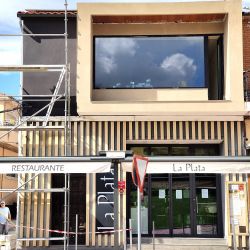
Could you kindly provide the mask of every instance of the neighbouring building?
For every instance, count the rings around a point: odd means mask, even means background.
[[[19,115],[20,111],[19,107],[20,107],[19,103],[11,97],[4,94],[0,94],[0,136],[6,133],[10,128],[4,130],[4,127],[11,127],[18,123]],[[4,136],[6,137],[1,138],[0,143],[0,157],[5,157],[18,156],[18,131],[14,131]],[[0,189],[17,189],[17,176],[10,174],[4,175],[6,174],[0,174]],[[11,207],[12,214],[15,218],[16,208],[17,196],[14,192],[13,194],[8,196],[6,200],[6,204]],[[1,191],[0,195],[0,199],[4,198],[7,193],[2,193]]]
[[[132,150],[136,153],[148,156],[217,156],[245,156],[245,140],[244,117],[246,113],[243,83],[243,59],[242,16],[241,1],[237,0],[225,1],[170,3],[79,3],[76,11],[68,11],[69,57],[71,73],[71,136],[72,140],[71,155],[76,156],[97,155],[100,150]],[[146,176],[142,214],[143,218],[142,232],[144,241],[152,236],[153,221],[158,242],[169,243],[171,238],[172,248],[188,245],[210,249],[226,249],[232,245],[233,233],[231,219],[229,183],[234,183],[238,192],[239,204],[235,231],[237,244],[245,248],[249,239],[247,192],[247,176],[240,174],[168,174],[167,169],[165,174],[151,174]],[[87,233],[79,239],[81,244],[94,247],[114,245],[114,234],[95,234],[106,228],[112,228],[112,197],[100,197],[101,192],[112,192],[112,176],[97,174],[77,175],[71,174],[70,194],[70,230],[74,229],[75,214],[79,214],[80,231]],[[20,199],[20,225],[19,238],[36,238],[49,236],[48,231],[29,230],[29,227],[63,230],[63,194],[45,193],[24,194]],[[64,64],[64,37],[30,37],[24,36],[23,41],[23,64]],[[22,156],[63,156],[65,139],[62,131],[40,131],[32,130],[22,132]],[[28,10],[18,13],[24,33],[48,33],[53,34],[64,33],[64,11],[38,10]],[[120,168],[119,178],[126,181],[126,192],[119,195],[119,228],[128,227],[128,219],[132,218],[133,226],[136,216],[136,190],[131,181],[131,174]],[[23,73],[23,89],[26,94],[51,94],[58,75],[42,73]],[[40,175],[37,181],[29,185],[35,188],[63,187],[64,175]],[[64,124],[64,114],[63,105],[59,102],[55,107],[49,121],[50,127]],[[47,99],[32,100],[23,98],[24,106],[32,107],[23,110],[23,116],[28,116],[47,103]],[[34,241],[25,241],[25,246],[39,246],[53,244],[53,241]],[[44,119],[40,116],[33,119],[27,125],[40,125]],[[248,15],[243,17],[243,26],[247,27]],[[27,174],[21,177],[26,181],[31,175]],[[123,236],[119,240],[123,245]],[[132,231],[136,235],[136,227]],[[106,216],[108,210],[111,216]]]

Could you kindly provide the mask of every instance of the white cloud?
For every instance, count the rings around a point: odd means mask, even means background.
[[[96,62],[98,65],[99,69],[108,74],[109,74],[114,70],[118,67],[117,66],[114,61],[114,58],[110,58],[105,56],[101,56],[97,58]]]
[[[99,53],[113,57],[114,57],[118,54],[124,54],[132,56],[135,54],[136,50],[137,44],[135,40],[131,38],[130,39],[122,38],[114,38],[104,39],[100,38],[96,40],[96,45]]]
[[[197,67],[194,63],[194,60],[181,53],[177,53],[165,58],[161,64],[160,67],[168,74],[175,75],[184,79],[189,78],[194,75],[197,69]]]
[[[16,39],[10,38],[6,38],[0,37],[0,65],[16,65],[21,63],[21,40],[20,38]]]

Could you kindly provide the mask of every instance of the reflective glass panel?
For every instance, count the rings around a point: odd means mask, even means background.
[[[122,89],[141,88],[145,89],[156,88],[200,88],[205,87],[204,44],[204,36],[189,36],[167,37],[154,36],[152,37],[95,37],[95,45],[94,54],[95,58],[94,65],[94,87],[97,89],[110,89],[115,88]]]

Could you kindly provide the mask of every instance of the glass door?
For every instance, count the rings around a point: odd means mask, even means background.
[[[173,225],[172,234],[175,235],[190,235],[191,233],[191,226],[190,199],[190,179],[188,174],[183,174],[181,175],[172,175],[172,208],[172,213]]]
[[[160,175],[151,175],[151,214],[152,222],[154,222],[155,228],[155,235],[169,235],[170,233],[170,228],[169,211],[170,213],[169,206],[169,178],[168,174],[162,174]]]

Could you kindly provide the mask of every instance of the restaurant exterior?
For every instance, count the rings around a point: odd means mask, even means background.
[[[79,3],[76,12],[69,12],[69,59],[71,63],[71,156],[97,155],[101,151],[122,151],[131,150],[136,154],[147,156],[177,156],[181,158],[187,156],[245,156],[243,79],[242,72],[242,22],[241,1],[235,0],[228,1],[136,4],[126,3],[115,4]],[[249,233],[248,228],[247,179],[245,174],[228,174],[202,173],[202,166],[192,167],[192,173],[182,173],[182,168],[176,168],[176,173],[170,173],[166,166],[165,173],[155,173],[147,174],[144,187],[142,205],[142,236],[145,241],[152,236],[154,226],[154,235],[168,244],[168,240],[179,239],[171,249],[177,248],[184,237],[187,244],[193,244],[192,248],[226,249],[231,245],[235,233],[238,246],[246,247]],[[70,231],[74,229],[74,215],[79,213],[79,231],[86,234],[79,237],[79,243],[92,247],[103,246],[114,246],[114,234],[106,233],[96,234],[114,228],[114,171],[104,174],[70,174]],[[20,229],[19,238],[54,236],[48,232],[32,231],[28,227],[63,229],[63,194],[43,193],[27,194],[20,197],[21,212],[19,224],[26,227]],[[22,156],[64,156],[64,146],[65,140],[63,130],[22,131]],[[40,40],[24,37],[24,64],[45,63],[50,55],[54,64],[63,62],[58,54],[63,45],[63,40],[44,38]],[[132,231],[135,238],[137,233],[136,222],[136,188],[133,184],[130,173],[119,165],[118,178],[126,183],[126,190],[119,194],[118,202],[119,220],[119,229],[129,228],[129,219],[132,218]],[[33,33],[48,31],[54,33],[55,29],[62,29],[62,14],[58,11],[40,11],[37,10],[17,13],[27,28]],[[24,74],[23,81],[24,89],[33,95],[50,89],[50,78],[36,78],[33,74]],[[39,176],[33,187],[53,188],[62,187],[64,175],[46,174]],[[59,103],[49,121],[49,126],[64,125],[64,120]],[[33,240],[24,242],[26,246],[48,246],[54,242]],[[28,125],[41,125],[43,116],[34,118]],[[25,103],[31,105],[34,111],[41,104],[33,102],[28,99]],[[230,199],[241,205],[236,208],[231,208]],[[119,244],[124,245],[124,235],[120,232]],[[25,109],[24,116],[30,116],[30,109]],[[31,176],[27,174],[22,176],[23,181]],[[33,58],[34,52],[42,56]],[[236,217],[233,223],[231,219],[233,213]],[[206,245],[202,245],[202,240],[206,240]]]

